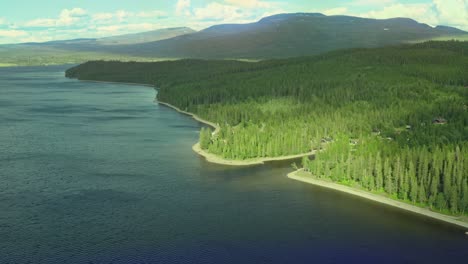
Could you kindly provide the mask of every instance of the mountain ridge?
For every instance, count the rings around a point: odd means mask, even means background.
[[[25,43],[13,45],[0,45],[0,60],[9,65],[37,65],[69,63],[81,63],[91,59],[149,61],[173,59],[236,59],[259,60],[317,55],[332,51],[353,48],[372,48],[433,40],[448,40],[455,39],[468,40],[468,33],[456,28],[445,26],[432,27],[408,18],[373,19],[341,15],[337,16],[328,16],[318,13],[285,13],[265,17],[255,22],[243,24],[224,24],[214,25],[199,31],[184,27],[172,28],[100,38],[84,38],[69,40],[61,40],[42,43]]]
[[[130,47],[117,47],[116,52],[139,56],[146,56],[192,58],[222,59],[229,58],[248,58],[257,59],[290,57],[314,55],[332,50],[348,48],[365,48],[399,44],[422,39],[427,39],[449,35],[468,34],[458,29],[444,26],[433,27],[408,18],[374,19],[349,16],[328,16],[318,13],[295,13],[291,14],[279,14],[263,18],[256,22],[244,24],[225,24],[215,25],[189,35],[182,35],[175,38],[139,44],[131,47],[134,51],[127,49]]]

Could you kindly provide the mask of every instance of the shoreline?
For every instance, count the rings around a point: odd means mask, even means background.
[[[292,155],[275,157],[267,158],[258,158],[243,160],[233,160],[225,159],[215,154],[209,153],[201,149],[198,141],[197,143],[192,146],[192,150],[202,157],[204,157],[206,161],[213,163],[222,165],[235,166],[243,166],[262,165],[266,162],[275,161],[282,161],[295,159],[304,157],[305,156],[310,156],[314,155],[317,151],[312,151],[307,153]],[[182,110],[168,103],[162,102],[156,99],[155,101],[160,104],[170,108],[178,112],[189,116],[198,121],[211,127],[215,128],[213,133],[215,134],[219,132],[220,128],[217,124],[214,123],[201,118],[195,114]]]
[[[461,217],[451,216],[431,211],[428,209],[409,204],[386,197],[336,183],[315,179],[312,177],[297,175],[304,170],[300,169],[287,174],[287,178],[329,189],[342,192],[370,200],[374,202],[383,204],[401,209],[411,213],[420,215],[465,229],[465,234],[468,235],[468,222],[461,219]],[[261,165],[269,161],[277,161],[295,159],[307,156],[315,155],[316,151],[309,152],[309,153],[286,156],[282,156],[273,158],[262,158],[247,160],[228,160],[200,149],[199,141],[192,146],[192,150],[209,162],[217,164],[235,166],[240,166]],[[220,129],[219,125],[201,118],[195,114],[182,110],[177,107],[167,103],[159,101],[155,98],[154,102],[172,109],[182,114],[188,115],[197,121],[206,125],[210,126],[215,129],[213,133],[218,133]],[[78,80],[83,81],[103,83],[122,84],[144,86],[156,89],[153,85],[133,83],[114,82],[104,81]]]
[[[192,150],[199,155],[205,158],[206,161],[212,163],[221,165],[236,166],[243,166],[262,165],[266,162],[275,161],[284,161],[296,159],[308,156],[316,155],[316,151],[311,151],[311,152],[293,155],[274,157],[257,158],[245,160],[233,160],[225,159],[217,155],[208,152],[200,148],[199,142],[198,142],[192,146]],[[177,107],[165,102],[160,101],[155,98],[155,102],[161,105],[165,106],[174,110],[182,114],[187,115],[199,122],[209,126],[215,129],[213,132],[215,134],[219,132],[220,128],[217,124],[204,119],[195,114],[185,111],[184,111]],[[147,87],[151,87],[157,90],[154,85],[136,83],[116,82],[108,81],[84,80],[76,79],[79,81],[99,83],[120,84],[143,86]]]
[[[184,111],[179,108],[168,103],[167,103],[157,100],[157,98],[155,98],[155,102],[156,102],[161,105],[168,107],[182,114],[187,115],[191,117],[197,121],[206,125],[210,126],[215,129],[213,133],[218,133],[220,129],[220,127],[216,124],[207,120],[203,119],[197,115],[186,111]]]
[[[120,82],[105,81],[89,80],[85,80],[75,79],[76,80],[83,82],[101,83],[114,84],[123,84],[128,85],[141,86],[150,87],[156,89],[155,86],[155,85],[146,84],[138,83]],[[67,77],[67,78],[72,79],[74,79],[75,78],[71,78]]]
[[[346,193],[373,201],[379,203],[398,208],[407,211],[434,219],[440,221],[454,225],[465,229],[465,231],[468,231],[468,223],[460,219],[460,217],[445,215],[440,213],[434,212],[424,208],[409,204],[365,191],[343,185],[337,183],[325,181],[306,176],[300,175],[298,174],[304,170],[300,169],[295,171],[288,174],[287,177],[291,179],[310,184]],[[468,232],[464,233],[468,235]]]

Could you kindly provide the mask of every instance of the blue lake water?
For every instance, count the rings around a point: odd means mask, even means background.
[[[464,230],[362,199],[287,179],[286,174],[292,170],[289,162],[277,162],[261,166],[238,168],[209,164],[192,152],[191,147],[197,140],[201,124],[172,110],[154,103],[156,92],[153,88],[126,85],[83,82],[64,78],[65,66],[48,67],[0,68],[0,263],[292,263],[354,262],[371,263],[465,263],[468,258],[468,236],[464,235]]]

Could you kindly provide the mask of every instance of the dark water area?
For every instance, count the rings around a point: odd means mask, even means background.
[[[468,238],[463,231],[451,226],[345,194],[316,187],[287,179],[286,174],[291,171],[290,161],[269,163],[263,166],[240,168],[209,164],[190,150],[197,140],[200,124],[189,117],[153,103],[156,91],[150,88],[127,85],[81,82],[64,78],[64,66],[0,69],[0,263],[260,263],[341,263],[345,262],[378,263],[465,263],[468,258]]]

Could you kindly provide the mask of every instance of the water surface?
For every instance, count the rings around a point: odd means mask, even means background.
[[[402,211],[340,193],[323,189],[287,179],[286,174],[291,171],[289,162],[278,162],[256,167],[235,168],[209,164],[192,152],[191,145],[196,142],[201,124],[168,108],[154,104],[155,89],[137,86],[83,82],[63,78],[65,66],[0,69],[0,263],[272,263],[353,262],[358,260],[371,263],[463,263],[468,257],[468,239],[459,229]]]

